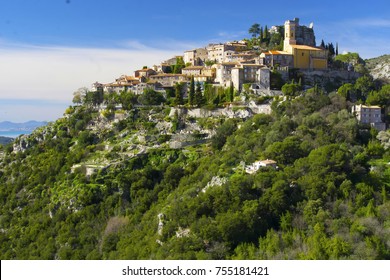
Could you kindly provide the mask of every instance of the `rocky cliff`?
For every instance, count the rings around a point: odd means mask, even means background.
[[[373,78],[376,79],[380,80],[386,83],[390,83],[390,55],[384,55],[379,57],[366,60],[366,66]]]

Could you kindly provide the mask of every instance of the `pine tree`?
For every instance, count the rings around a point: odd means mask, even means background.
[[[257,23],[256,23],[252,25],[248,31],[251,35],[252,33],[252,37],[254,38],[258,35],[260,34],[260,25]]]

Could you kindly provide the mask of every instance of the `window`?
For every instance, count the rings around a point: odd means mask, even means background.
[[[304,56],[304,52],[302,52],[302,56]]]

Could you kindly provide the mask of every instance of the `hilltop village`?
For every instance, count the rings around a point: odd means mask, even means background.
[[[95,83],[92,90],[83,88],[74,93],[73,104],[65,110],[64,117],[17,138],[11,143],[0,148],[0,259],[202,259],[206,260],[235,259],[390,259],[390,131],[385,129],[390,120],[390,84],[373,78],[357,53],[338,55],[328,42],[316,46],[313,25],[303,26],[295,19],[286,21],[284,25],[263,29],[272,34],[262,37],[260,28],[251,27],[252,39],[216,44],[188,51],[153,67],[143,67],[131,75],[123,75],[110,84]],[[374,64],[386,69],[387,64],[382,57]]]
[[[287,82],[298,83],[302,89],[317,87],[325,88],[330,85],[333,91],[344,84],[354,83],[362,74],[354,71],[352,63],[347,63],[345,68],[339,68],[330,67],[330,59],[331,55],[322,40],[321,46],[316,46],[313,24],[309,26],[300,25],[298,18],[285,21],[284,26],[273,26],[267,31],[271,34],[277,34],[281,42],[278,47],[283,50],[262,50],[248,40],[235,41],[209,45],[205,47],[185,51],[183,55],[176,56],[150,68],[146,66],[134,72],[134,75],[122,75],[113,82],[104,84],[97,82],[93,84],[91,90],[106,93],[118,93],[129,90],[136,95],[140,95],[147,90],[161,93],[166,97],[168,93],[174,92],[178,87],[182,98],[190,99],[191,83],[196,84],[198,91],[205,95],[207,85],[211,86],[213,94],[218,94],[218,88],[222,91],[226,89],[232,89],[231,99],[224,101],[229,102],[237,101],[233,96],[240,96],[240,93],[250,93],[255,96],[273,97],[282,95],[281,86]],[[386,130],[380,106],[357,105],[352,107],[351,112],[355,114],[360,123],[369,124],[379,130]],[[270,113],[271,109],[269,103],[261,107],[250,108],[261,113]]]
[[[248,42],[243,40],[216,44],[210,44],[206,47],[185,51],[183,55],[172,58],[150,68],[145,68],[135,71],[133,76],[123,75],[111,83],[103,84],[97,82],[92,86],[93,90],[101,88],[105,91],[110,92],[114,91],[118,92],[128,89],[139,95],[146,87],[154,90],[163,92],[167,89],[172,88],[178,83],[190,84],[191,77],[204,88],[204,83],[211,83],[215,86],[227,87],[233,86],[236,91],[242,91],[244,84],[250,84],[253,91],[258,94],[268,95],[271,87],[270,80],[270,74],[273,69],[277,69],[287,78],[288,69],[294,68],[307,70],[327,70],[328,51],[324,48],[315,46],[315,38],[313,28],[299,25],[299,19],[287,20],[284,25],[284,42],[282,51],[277,50],[261,51],[248,49]],[[274,25],[268,32],[273,33],[281,32]],[[186,94],[188,86],[184,90]]]

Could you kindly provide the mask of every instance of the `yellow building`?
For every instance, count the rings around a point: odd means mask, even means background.
[[[310,46],[302,45],[291,45],[291,53],[293,57],[294,64],[294,68],[311,69],[327,69],[327,50],[320,48]]]
[[[328,50],[312,46],[297,44],[296,35],[298,31],[299,27],[299,19],[295,19],[293,20],[287,20],[285,23],[285,28],[284,51],[292,55],[294,68],[309,69],[326,69],[327,67]]]

